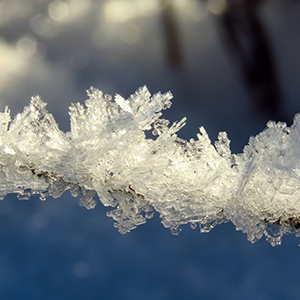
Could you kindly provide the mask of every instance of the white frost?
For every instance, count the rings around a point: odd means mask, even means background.
[[[177,137],[176,132],[185,125],[185,118],[169,127],[169,121],[161,118],[162,110],[170,107],[172,93],[150,95],[146,87],[142,87],[127,100],[118,95],[113,98],[92,87],[88,92],[89,98],[84,105],[77,103],[70,106],[71,131],[66,133],[60,131],[53,117],[45,108],[46,104],[38,97],[32,98],[30,105],[12,121],[7,107],[0,115],[0,196],[2,200],[9,193],[17,193],[20,199],[27,199],[33,194],[41,193],[41,201],[47,196],[60,197],[64,191],[69,189],[73,196],[82,195],[79,204],[89,209],[94,208],[96,204],[95,197],[96,192],[103,205],[115,207],[107,214],[115,220],[115,225],[121,233],[125,233],[143,223],[157,211],[160,215],[163,225],[177,235],[180,231],[180,225],[189,223],[192,228],[200,227],[201,232],[207,232],[218,224],[229,220],[248,235],[248,239],[253,242],[265,235],[272,245],[280,244],[282,235],[286,233],[294,233],[300,237],[300,123],[300,116],[296,115],[292,126],[288,128],[285,123],[268,122],[266,129],[255,137],[250,138],[249,143],[241,154],[232,154],[229,147],[230,142],[225,132],[219,133],[218,139],[213,146],[205,130],[202,126],[196,140],[187,141]],[[146,138],[146,130],[152,130],[153,138]]]

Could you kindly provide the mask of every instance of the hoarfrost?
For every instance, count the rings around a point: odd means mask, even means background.
[[[92,87],[88,92],[88,98],[84,105],[77,103],[70,106],[71,131],[66,133],[60,131],[52,115],[45,110],[46,104],[38,97],[32,98],[30,105],[11,121],[9,109],[0,114],[0,196],[2,200],[8,193],[17,193],[20,199],[27,199],[33,194],[41,194],[40,199],[45,200],[47,196],[60,197],[66,190],[70,190],[72,196],[81,195],[80,205],[92,210],[96,204],[95,193],[105,206],[110,206],[115,208],[107,214],[115,220],[115,226],[122,233],[128,232],[152,217],[155,210],[159,213],[164,226],[177,235],[180,231],[180,225],[189,223],[192,229],[199,226],[201,232],[208,232],[218,224],[229,221],[233,222],[237,229],[247,233],[248,238],[252,243],[265,235],[272,245],[280,244],[284,233],[294,233],[300,237],[300,153],[300,115],[295,116],[293,125],[289,128],[283,123],[268,122],[266,129],[255,137],[250,138],[249,143],[241,154],[232,154],[229,146],[230,142],[225,132],[220,133],[216,142],[212,144],[205,130],[202,126],[196,138],[188,141],[179,138],[176,133],[185,125],[186,118],[169,126],[169,121],[161,118],[161,111],[171,106],[172,93],[150,95],[147,87],[141,87],[127,101],[119,95],[111,97]],[[152,130],[154,138],[146,138],[145,131]]]

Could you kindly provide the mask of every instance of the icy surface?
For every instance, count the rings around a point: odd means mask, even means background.
[[[189,141],[179,138],[176,133],[185,125],[186,118],[169,126],[169,121],[161,118],[161,111],[171,106],[172,93],[150,95],[146,87],[141,87],[127,100],[118,95],[113,98],[92,87],[88,92],[88,98],[83,106],[80,102],[70,106],[71,131],[66,133],[60,131],[53,117],[45,108],[46,104],[38,97],[32,98],[30,105],[11,121],[8,107],[0,116],[0,196],[2,200],[9,193],[17,193],[20,199],[28,199],[33,194],[39,194],[42,201],[48,196],[58,198],[68,189],[73,196],[81,195],[79,204],[91,210],[96,204],[96,193],[103,205],[114,207],[107,215],[115,219],[115,225],[122,234],[128,232],[152,217],[155,211],[159,212],[163,225],[177,235],[180,231],[180,225],[189,223],[192,228],[199,226],[201,232],[208,232],[216,225],[229,220],[234,223],[237,229],[247,233],[249,240],[253,242],[265,235],[272,245],[280,244],[283,234],[290,233],[300,234],[300,162],[300,116],[296,114],[293,125],[289,128],[283,123],[268,122],[266,129],[255,137],[250,138],[249,143],[241,154],[232,154],[229,147],[230,142],[225,132],[219,133],[218,139],[213,146],[203,126],[196,138]],[[146,138],[146,131],[152,132],[152,138]]]

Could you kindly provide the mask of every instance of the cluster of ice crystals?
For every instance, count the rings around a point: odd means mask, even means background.
[[[240,229],[246,232],[250,241],[255,241],[266,235],[268,241],[273,245],[281,244],[281,237],[286,233],[295,232],[297,236],[300,236],[300,176],[300,155],[299,151],[300,145],[300,115],[296,115],[292,125],[289,129],[285,123],[281,123],[269,122],[266,129],[255,137],[251,137],[249,141],[249,145],[245,146],[243,155],[239,155],[239,163],[240,169],[238,189],[227,205],[225,211],[226,216]]]
[[[248,235],[248,239],[253,242],[265,235],[272,245],[280,244],[283,234],[293,232],[300,237],[300,153],[300,116],[296,115],[292,126],[288,128],[285,123],[269,122],[267,128],[257,136],[251,138],[243,153],[236,155],[231,153],[227,136],[225,132],[220,133],[216,142],[212,144],[203,126],[195,139],[187,141],[178,137],[177,133],[185,124],[186,118],[169,126],[169,121],[161,118],[161,111],[171,106],[172,93],[150,95],[146,87],[142,87],[127,100],[118,95],[113,98],[92,87],[88,92],[88,98],[83,106],[80,102],[70,106],[71,131],[66,133],[60,131],[53,117],[45,108],[46,104],[38,97],[32,98],[30,105],[12,121],[7,107],[0,115],[0,196],[2,200],[9,193],[17,193],[20,199],[27,199],[33,194],[40,194],[43,201],[49,195],[57,199],[68,189],[74,197],[81,195],[79,204],[89,209],[94,208],[96,204],[96,193],[103,205],[114,207],[107,215],[115,219],[115,225],[121,233],[125,233],[142,224],[157,211],[160,215],[163,225],[171,230],[173,234],[179,234],[181,224],[189,224],[193,228],[199,227],[201,232],[208,232],[216,225],[229,220]],[[151,129],[153,138],[147,138],[145,133]]]

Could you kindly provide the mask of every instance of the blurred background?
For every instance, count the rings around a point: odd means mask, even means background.
[[[195,138],[199,126],[203,125],[214,142],[219,131],[227,131],[233,153],[241,152],[249,137],[263,130],[268,119],[284,121],[291,125],[294,114],[300,111],[299,87],[300,79],[300,2],[294,0],[56,0],[0,0],[0,111],[8,104],[13,115],[21,111],[34,95],[40,95],[62,130],[69,131],[68,105],[72,102],[83,102],[86,98],[86,89],[93,86],[111,94],[119,93],[126,98],[140,86],[146,84],[151,93],[171,90],[174,96],[172,108],[164,112],[164,117],[174,121],[187,116],[187,125],[178,133],[183,139]],[[161,225],[158,215],[127,235],[120,235],[113,226],[113,221],[105,215],[108,210],[99,203],[94,210],[89,211],[78,205],[78,200],[66,193],[59,199],[48,198],[45,203],[34,197],[27,201],[19,201],[15,195],[7,196],[0,204],[0,299],[163,299],[298,299],[300,258],[299,239],[289,235],[283,238],[283,245],[274,248],[263,239],[253,244],[230,223],[216,227],[208,235],[184,226],[180,236],[174,236]]]

